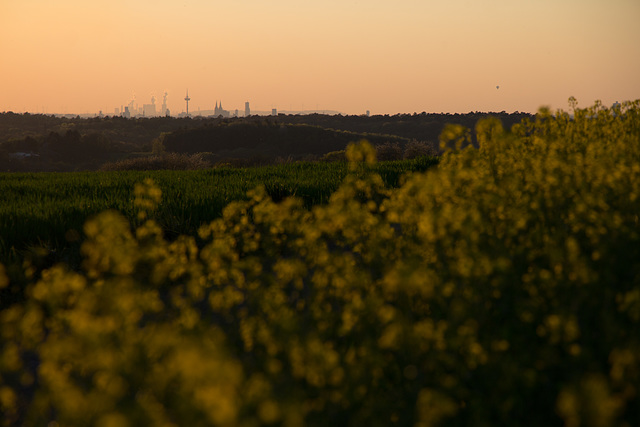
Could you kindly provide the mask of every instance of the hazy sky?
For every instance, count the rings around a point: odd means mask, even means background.
[[[583,107],[599,98],[604,104],[640,98],[640,0],[226,0],[0,0],[0,111],[90,114],[99,110],[109,115],[135,97],[140,106],[156,95],[158,106],[166,90],[173,115],[185,110],[185,90],[191,95],[190,111],[212,109],[219,99],[227,110],[242,109],[248,100],[253,110],[329,109],[348,114],[387,114],[420,112],[519,111],[535,112],[541,105],[567,109],[567,97],[575,96]]]

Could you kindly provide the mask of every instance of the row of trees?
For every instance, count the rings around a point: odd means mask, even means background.
[[[111,140],[106,134],[94,132],[82,135],[78,130],[68,130],[64,133],[50,132],[47,136],[43,137],[28,136],[23,139],[6,141],[0,145],[0,170],[5,171],[65,171],[81,169],[93,169],[101,165],[107,159],[135,150],[135,146],[128,144]]]
[[[182,130],[165,135],[162,142],[165,150],[172,152],[187,153],[209,152],[244,157],[259,154],[272,157],[281,156],[287,156],[298,157],[312,155],[322,155],[332,151],[343,150],[348,143],[365,138],[369,139],[373,144],[379,144],[390,141],[403,144],[407,142],[405,138],[394,136],[385,136],[336,130],[302,124],[287,124],[266,120],[257,121],[237,121],[223,122],[216,125],[189,130]]]

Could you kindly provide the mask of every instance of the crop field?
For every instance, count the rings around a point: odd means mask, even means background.
[[[434,167],[425,163],[375,163],[375,150],[364,141],[346,148],[347,163],[327,165],[302,164],[252,170],[225,169],[197,172],[1,176],[11,209],[2,211],[3,232],[28,217],[38,218],[20,230],[59,230],[43,240],[53,241],[74,227],[81,262],[74,268],[64,262],[25,277],[22,300],[2,306],[0,313],[0,411],[3,425],[148,426],[198,425],[203,426],[450,426],[540,425],[549,426],[636,426],[640,416],[640,100],[606,108],[600,104],[567,112],[544,110],[507,130],[496,117],[480,120],[474,128],[479,147],[469,146],[470,130],[457,124],[443,128],[440,146],[449,148]],[[72,226],[55,218],[62,210],[37,210],[50,200],[78,218]],[[15,285],[4,267],[0,267],[0,296],[8,296]],[[20,192],[31,195],[40,188],[40,199],[19,209]]]
[[[223,208],[231,201],[245,199],[248,191],[260,185],[264,185],[268,194],[277,201],[292,195],[301,198],[307,207],[327,202],[331,194],[337,189],[348,171],[346,162],[318,163],[308,162],[256,168],[221,168],[193,171],[148,171],[52,173],[0,173],[0,262],[7,262],[33,247],[58,251],[66,249],[80,236],[84,222],[90,217],[107,209],[119,211],[132,221],[136,216],[133,203],[135,185],[150,177],[161,188],[164,197],[156,212],[156,218],[169,236],[196,232],[199,226],[220,216]],[[410,172],[423,171],[438,163],[436,158],[420,158],[412,160],[379,163],[376,168],[388,186],[397,186],[402,175]]]

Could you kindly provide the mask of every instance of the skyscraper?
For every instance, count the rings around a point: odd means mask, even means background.
[[[143,115],[146,117],[154,117],[156,114],[156,112],[155,97],[152,97],[151,102],[151,104],[143,104]]]
[[[250,109],[249,102],[245,102],[245,117],[251,116],[250,115]]]
[[[168,115],[167,112],[168,108],[167,107],[167,98],[168,94],[169,93],[165,92],[163,97],[163,101],[161,109],[161,115],[163,116]]]

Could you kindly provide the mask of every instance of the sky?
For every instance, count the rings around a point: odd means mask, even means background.
[[[185,111],[185,92],[190,91],[189,111],[212,110],[218,101],[226,110],[243,109],[247,101],[253,110],[332,110],[347,114],[386,114],[432,112],[508,111],[535,112],[542,106],[568,110],[567,98],[574,96],[583,108],[600,99],[604,105],[640,98],[640,0],[222,0],[0,0],[0,111],[82,114],[102,112],[109,115],[134,99],[141,106],[156,96],[158,108],[165,91],[172,115]]]

